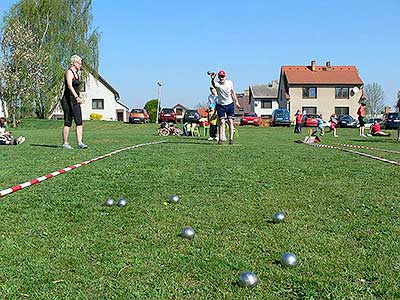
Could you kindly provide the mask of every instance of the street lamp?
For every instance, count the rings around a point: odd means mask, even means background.
[[[157,109],[156,120],[156,124],[158,124],[158,120],[159,112],[160,102],[161,92],[162,82],[157,82],[158,90],[158,94]]]

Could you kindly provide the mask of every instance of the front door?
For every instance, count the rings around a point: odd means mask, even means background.
[[[124,119],[123,116],[123,112],[117,111],[117,119],[118,121],[122,121],[123,123]]]

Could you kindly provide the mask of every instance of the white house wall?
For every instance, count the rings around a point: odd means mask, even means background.
[[[84,103],[81,105],[82,113],[82,117],[85,121],[90,119],[90,114],[94,113],[103,115],[102,120],[117,120],[116,110],[120,107],[116,101],[114,93],[112,92],[98,80],[93,76],[89,73],[89,77],[86,83],[85,92],[81,92],[81,97]],[[92,109],[92,99],[104,99],[104,109]]]
[[[250,109],[251,111],[256,113],[259,117],[266,115],[267,115],[271,116],[273,111],[274,110],[280,108],[276,99],[256,99],[252,98],[250,104]],[[262,100],[271,100],[272,102],[272,108],[262,108],[262,103],[261,105]]]

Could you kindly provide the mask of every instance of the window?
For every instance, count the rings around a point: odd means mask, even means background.
[[[305,114],[316,114],[317,112],[317,107],[302,107],[302,111],[304,113],[305,111]]]
[[[335,111],[336,115],[348,115],[349,113],[349,107],[335,107]]]
[[[349,88],[347,87],[336,87],[335,90],[335,98],[340,99],[349,99]]]
[[[181,108],[177,108],[176,111],[176,115],[182,116],[183,114],[183,110]]]
[[[104,99],[92,99],[92,109],[104,109]]]
[[[272,107],[272,101],[270,100],[262,100],[261,103],[261,108],[266,109],[271,109]]]
[[[304,98],[309,98],[313,99],[317,98],[317,88],[315,87],[303,87],[302,91],[303,97]]]

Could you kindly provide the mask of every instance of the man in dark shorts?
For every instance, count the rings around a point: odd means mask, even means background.
[[[210,73],[212,86],[216,89],[218,96],[216,107],[218,117],[220,121],[219,133],[219,137],[218,144],[222,144],[226,140],[225,129],[225,123],[227,118],[228,120],[230,134],[229,137],[229,144],[233,144],[234,130],[234,100],[237,108],[241,108],[237,98],[234,90],[232,81],[226,79],[226,72],[222,70],[218,72],[218,81],[215,80],[217,75],[216,73]]]

